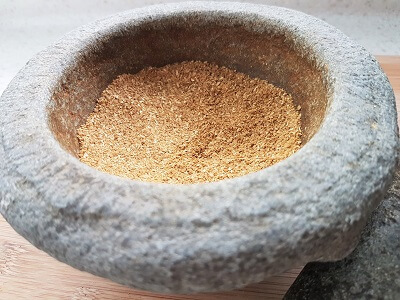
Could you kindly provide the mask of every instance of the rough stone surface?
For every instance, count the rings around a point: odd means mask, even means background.
[[[374,212],[363,233],[359,244],[351,254],[343,260],[337,262],[321,263],[317,262],[308,264],[300,274],[285,296],[285,299],[358,299],[400,299],[400,173],[400,168],[398,168],[393,182],[383,201]]]
[[[193,2],[150,7],[122,13],[76,30],[32,59],[10,84],[0,98],[0,211],[13,228],[33,244],[56,258],[77,268],[133,287],[160,292],[188,293],[234,289],[311,261],[329,261],[341,259],[353,249],[370,214],[381,200],[392,178],[397,158],[398,134],[394,95],[387,78],[371,55],[335,28],[313,17],[287,9],[249,4]],[[288,159],[258,172],[232,179],[209,183],[181,185],[149,183],[124,179],[97,171],[82,163],[74,156],[73,129],[93,107],[94,92],[90,97],[81,91],[98,91],[109,82],[106,75],[135,70],[138,66],[117,70],[115,66],[146,58],[146,52],[139,57],[126,52],[119,42],[132,43],[134,37],[123,39],[144,24],[170,28],[181,22],[189,31],[211,23],[231,31],[231,35],[214,36],[206,48],[193,43],[161,51],[166,55],[180,50],[183,54],[192,49],[216,53],[214,46],[223,40],[228,51],[221,54],[221,59],[230,60],[234,55],[233,67],[240,64],[241,58],[232,54],[246,52],[245,44],[229,41],[235,36],[234,30],[248,31],[247,36],[279,37],[281,47],[290,44],[291,52],[270,46],[264,54],[274,58],[263,62],[263,54],[252,58],[271,75],[276,69],[278,79],[286,83],[285,87],[306,91],[304,106],[309,112],[304,122],[312,127],[306,144]],[[68,99],[80,99],[81,103],[76,110],[65,109]],[[157,44],[139,44],[134,50],[153,49]],[[321,94],[326,86],[327,110],[325,116],[321,114],[326,108]],[[76,70],[74,80],[66,80],[65,74]],[[302,73],[303,63],[312,66],[311,72]],[[297,63],[287,67],[284,61],[294,58]],[[58,108],[61,113],[53,118],[49,114]],[[73,88],[86,83],[87,89],[78,90]],[[90,61],[89,68],[84,69],[83,59]],[[102,56],[101,49],[109,45],[107,53]],[[163,40],[173,38],[172,30]],[[144,28],[143,41],[149,35]],[[162,20],[168,15],[168,25]]]

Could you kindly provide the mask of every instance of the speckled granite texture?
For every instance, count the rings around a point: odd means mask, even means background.
[[[328,261],[341,259],[353,249],[370,214],[381,200],[392,178],[396,163],[398,143],[397,119],[393,92],[387,79],[374,58],[364,49],[333,27],[313,17],[287,9],[249,4],[193,2],[150,7],[122,13],[75,30],[33,58],[11,83],[1,97],[0,132],[0,211],[13,228],[33,244],[59,260],[78,268],[132,287],[160,292],[189,293],[237,288],[310,261]],[[54,94],[60,90],[66,93],[57,98],[58,108],[65,104],[62,100],[74,95],[73,86],[66,86],[65,74],[73,71],[87,61],[94,67],[85,76],[93,76],[93,89],[98,89],[108,71],[119,72],[115,68],[126,49],[119,44],[127,34],[135,34],[144,23],[162,29],[172,25],[195,29],[208,24],[220,25],[233,32],[238,29],[263,36],[281,37],[295,53],[321,74],[327,92],[328,108],[319,130],[297,153],[282,162],[253,174],[212,183],[187,185],[154,184],[124,179],[97,171],[85,165],[64,149],[54,135],[63,128],[54,129],[48,113],[54,108]],[[233,51],[245,45],[229,42],[234,35],[219,36]],[[88,80],[77,75],[75,85],[83,84]],[[79,118],[79,112],[63,111],[73,118]],[[82,98],[82,107],[87,107],[89,98]],[[189,44],[178,48],[182,49],[199,46]],[[210,40],[210,54],[216,40]],[[284,65],[278,54],[273,58]],[[280,53],[271,46],[271,53]],[[279,68],[271,61],[270,68]]]
[[[359,244],[354,251],[342,261],[330,263],[311,263],[306,266],[285,296],[285,299],[371,299],[390,299],[395,300],[400,299],[400,185],[400,168],[398,168],[393,182],[384,200],[374,212],[363,233]]]

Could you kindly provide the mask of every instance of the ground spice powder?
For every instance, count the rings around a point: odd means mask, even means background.
[[[79,156],[81,161],[99,170],[124,177],[146,181],[169,183],[191,183],[215,181],[247,174],[272,165],[286,158],[298,150],[301,146],[300,107],[295,107],[291,95],[264,80],[253,78],[230,69],[206,62],[190,61],[165,66],[160,68],[146,68],[136,74],[125,74],[118,77],[104,90],[93,112],[78,130],[78,137],[80,144]]]

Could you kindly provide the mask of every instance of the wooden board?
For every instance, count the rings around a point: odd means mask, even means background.
[[[104,299],[126,299],[145,300],[166,299],[207,300],[214,299],[227,300],[244,299],[248,300],[265,299],[281,299],[302,268],[295,269],[257,284],[252,285],[242,289],[230,292],[185,296],[152,294],[148,292],[131,289],[102,278],[97,277],[87,273],[76,270],[69,266],[57,261],[43,252],[35,248],[21,237],[8,225],[0,215],[0,299]],[[396,100],[400,102],[400,57],[383,56],[378,58],[384,70],[389,77],[396,94]]]

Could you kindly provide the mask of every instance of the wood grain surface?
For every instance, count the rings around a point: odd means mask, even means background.
[[[145,300],[166,299],[207,300],[214,299],[227,300],[244,299],[248,300],[265,299],[281,299],[302,268],[294,269],[257,284],[251,285],[245,288],[229,292],[194,295],[161,295],[132,289],[75,269],[54,259],[30,244],[13,230],[0,215],[0,299],[88,299],[128,299]],[[395,91],[397,101],[400,101],[400,56],[382,56],[378,58]]]

